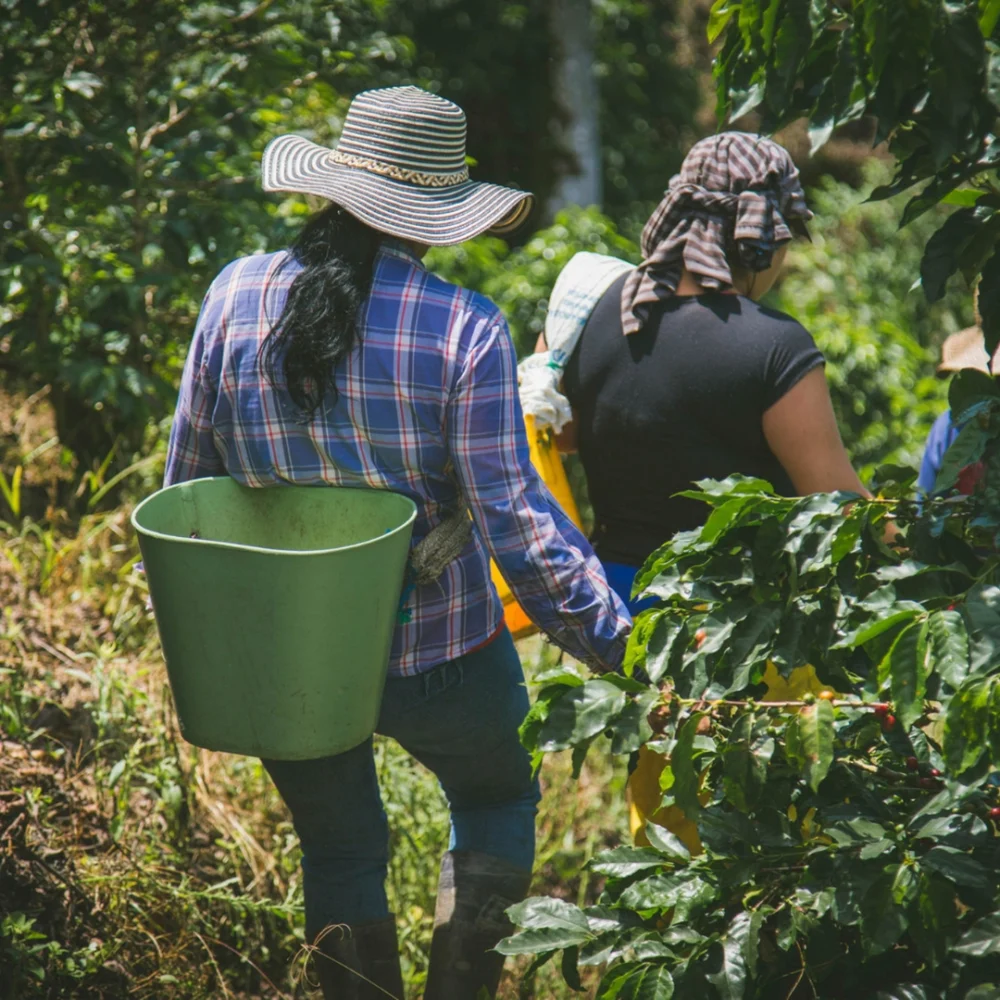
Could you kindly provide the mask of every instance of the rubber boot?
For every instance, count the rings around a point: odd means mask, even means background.
[[[531,881],[531,873],[499,858],[475,852],[449,852],[444,857],[441,867],[427,983],[423,1000],[480,1000],[482,996],[495,997],[505,958],[491,949],[514,930],[505,913],[506,909],[525,897]]]
[[[395,920],[391,916],[384,920],[343,929],[335,928],[319,938],[314,959],[324,1000],[386,1000],[390,997],[401,1000],[404,996],[397,942]]]

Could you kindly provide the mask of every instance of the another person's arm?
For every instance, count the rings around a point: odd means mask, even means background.
[[[572,421],[564,426],[562,430],[554,437],[557,450],[563,454],[574,454],[577,450],[577,433],[576,418],[575,413]],[[533,354],[543,353],[548,350],[543,330],[538,336]]]
[[[797,493],[803,495],[820,492],[846,491],[870,496],[855,472],[840,436],[823,368],[819,365],[803,376],[776,402],[764,412],[762,420],[764,434],[770,448],[788,474]]]
[[[917,481],[917,487],[925,493],[931,493],[943,463],[944,455],[956,436],[956,430],[952,424],[950,410],[946,410],[937,418],[928,435]]]
[[[449,449],[462,490],[483,540],[523,609],[562,649],[596,669],[613,670],[620,666],[631,625],[628,613],[608,585],[602,569],[587,540],[559,506],[533,470],[517,391],[515,351],[504,320],[498,315],[491,320],[481,320],[474,331],[449,404],[447,426]]]

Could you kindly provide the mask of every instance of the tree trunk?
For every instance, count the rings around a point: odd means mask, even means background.
[[[602,200],[602,170],[599,119],[599,93],[594,69],[595,57],[591,0],[550,0],[550,32],[554,55],[553,78],[554,94],[563,116],[562,120],[554,123],[554,128],[571,161],[570,170],[559,180],[548,205],[550,215],[569,204],[601,206]]]

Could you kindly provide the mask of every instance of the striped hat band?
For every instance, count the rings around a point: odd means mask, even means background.
[[[380,231],[431,245],[454,244],[486,231],[507,233],[525,220],[532,203],[531,194],[502,186],[471,181],[466,161],[466,118],[462,109],[450,101],[415,87],[395,87],[362,92],[351,102],[337,146],[332,151],[298,135],[279,136],[266,147],[262,161],[263,189],[313,194],[328,198]]]
[[[435,172],[405,167],[400,164],[348,153],[339,148],[330,152],[332,162],[364,170],[400,181],[423,187],[449,187],[469,181],[469,169],[463,166],[462,170],[451,172]]]

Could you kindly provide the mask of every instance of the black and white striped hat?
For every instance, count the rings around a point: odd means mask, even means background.
[[[466,160],[466,118],[462,109],[450,101],[412,86],[365,91],[352,100],[338,145],[331,150],[296,134],[277,137],[265,148],[262,161],[263,190],[314,194],[332,200],[378,231],[427,245],[452,245],[489,231],[503,235],[522,224],[534,201],[530,193],[470,180]]]

